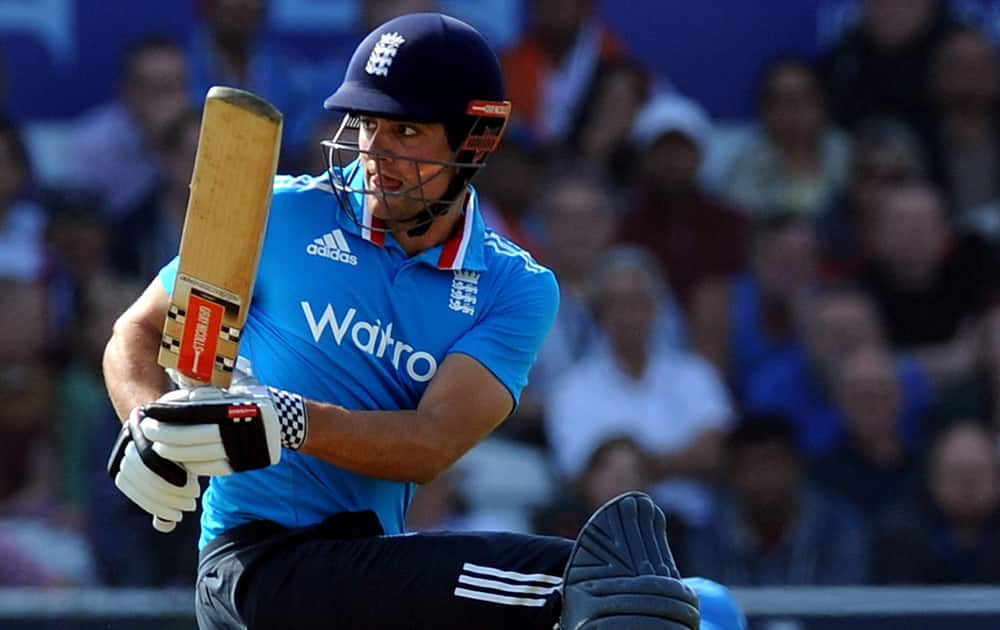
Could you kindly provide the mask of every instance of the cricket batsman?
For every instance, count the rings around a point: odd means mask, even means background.
[[[196,613],[201,629],[330,629],[525,630],[698,629],[698,598],[677,572],[666,540],[663,514],[644,493],[629,493],[611,501],[592,516],[576,540],[505,533],[406,533],[406,512],[418,485],[437,477],[513,412],[558,307],[557,279],[526,252],[484,225],[472,179],[496,149],[511,112],[498,59],[480,33],[461,21],[435,12],[396,17],[373,31],[356,48],[341,86],[325,101],[326,109],[344,114],[343,122],[325,145],[330,169],[321,176],[276,177],[257,281],[231,388],[171,386],[155,359],[179,261],[170,261],[116,324],[106,350],[104,368],[109,394],[126,427],[108,465],[116,484],[129,498],[158,518],[175,522],[197,507],[199,476],[211,477],[203,497]]]

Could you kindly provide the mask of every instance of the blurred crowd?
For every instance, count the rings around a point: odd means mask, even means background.
[[[994,44],[935,0],[863,0],[859,21],[817,60],[789,55],[767,61],[758,79],[756,120],[719,124],[665,77],[651,76],[600,18],[593,0],[528,0],[527,28],[501,55],[516,116],[498,153],[476,180],[487,221],[556,271],[562,288],[559,315],[515,415],[452,470],[418,492],[410,515],[413,529],[499,527],[572,537],[592,509],[625,489],[647,488],[668,513],[668,534],[683,572],[734,585],[1000,582],[1000,58]],[[105,476],[104,462],[118,428],[101,377],[101,354],[116,317],[177,250],[200,123],[200,100],[214,83],[245,87],[273,101],[287,116],[281,171],[321,173],[326,167],[319,144],[338,122],[324,115],[321,98],[337,84],[346,59],[323,60],[311,68],[261,35],[266,0],[205,0],[200,23],[188,42],[155,36],[136,41],[123,57],[117,94],[73,123],[73,156],[61,182],[40,184],[18,123],[0,120],[0,301],[12,324],[0,330],[0,585],[189,585],[195,573],[196,518],[168,537],[157,533]],[[357,37],[397,13],[436,8],[432,0],[366,0]]]

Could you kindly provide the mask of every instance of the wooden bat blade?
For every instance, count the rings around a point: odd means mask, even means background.
[[[282,132],[282,115],[275,107],[251,93],[231,88],[212,87],[205,104],[186,217],[181,240],[179,268],[164,328],[158,363],[165,368],[175,368],[189,378],[221,387],[229,387],[250,303],[266,227]]]

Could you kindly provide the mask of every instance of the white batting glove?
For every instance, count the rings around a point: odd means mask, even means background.
[[[123,427],[112,451],[108,464],[108,471],[118,489],[134,503],[152,515],[154,528],[165,533],[172,531],[178,522],[182,520],[184,512],[193,512],[197,507],[197,500],[200,495],[200,488],[196,476],[175,463],[165,460],[154,452],[153,445],[143,435],[139,427],[140,413],[137,407]]]
[[[304,442],[307,428],[307,419],[303,397],[281,390],[259,386],[236,385],[228,391],[210,387],[176,390],[141,408],[142,416],[139,426],[144,436],[153,443],[153,451],[164,458],[182,465],[186,470],[199,475],[218,476],[270,466],[280,461],[282,447],[296,449]]]

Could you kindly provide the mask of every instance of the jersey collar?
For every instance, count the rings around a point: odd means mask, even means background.
[[[469,185],[467,199],[463,215],[454,232],[445,242],[418,255],[417,258],[443,270],[459,270],[463,269],[480,271],[485,269],[484,244],[485,226],[479,207],[478,192]],[[386,243],[387,233],[376,228],[384,228],[386,224],[383,220],[372,215],[364,201],[364,196],[358,193],[353,201],[363,207],[362,220],[360,231],[362,238],[382,248]],[[360,178],[362,169],[358,169],[354,179]],[[355,188],[362,184],[352,181],[350,185]]]
[[[478,194],[470,185],[466,204],[463,215],[455,230],[446,242],[430,251],[440,250],[437,256],[437,268],[445,270],[459,270],[463,269],[480,271],[485,268],[484,255],[484,243],[485,225],[479,209]]]

